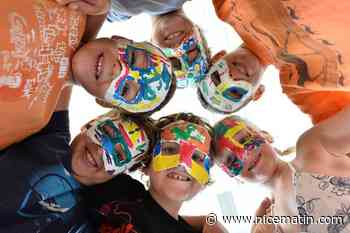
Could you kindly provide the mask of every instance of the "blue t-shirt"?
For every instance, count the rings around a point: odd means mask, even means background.
[[[144,13],[152,15],[158,15],[168,13],[176,10],[181,9],[184,3],[190,0],[112,0],[111,5],[111,9],[107,16],[108,21],[112,22],[115,21],[120,21],[125,20],[131,17],[139,14]]]
[[[85,213],[86,212],[79,194],[80,186],[74,178],[69,173],[69,166],[63,166],[69,164],[71,153],[69,145],[70,139],[68,115],[68,111],[55,112],[47,126],[36,134],[17,144],[11,146],[0,152],[0,183],[2,187],[0,194],[0,233],[45,233],[84,233],[91,232]]]

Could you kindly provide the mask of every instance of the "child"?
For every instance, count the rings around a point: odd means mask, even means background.
[[[38,131],[46,125],[55,109],[61,90],[72,81],[78,82],[91,94],[105,101],[130,113],[151,113],[161,108],[172,97],[174,90],[172,74],[170,63],[158,49],[148,43],[135,43],[129,40],[115,37],[111,39],[100,39],[86,44],[73,55],[81,41],[86,18],[83,14],[58,5],[55,1],[45,0],[40,1],[30,0],[24,3],[16,1],[6,1],[0,11],[7,19],[2,21],[1,26],[2,41],[0,49],[0,107],[1,111],[0,136],[0,150]]]
[[[348,44],[346,40],[348,34],[343,30],[350,22],[350,18],[346,12],[350,9],[350,4],[345,1],[335,5],[333,1],[296,1],[292,0],[286,1],[275,0],[263,1],[252,0],[246,1],[212,0],[219,18],[228,23],[239,33],[245,44],[244,46],[251,51],[248,55],[254,55],[260,59],[262,67],[271,64],[275,65],[280,71],[280,80],[283,91],[302,111],[311,116],[313,123],[318,123],[332,116],[345,107],[350,103],[349,83],[348,79],[349,67],[347,60],[350,53]]]
[[[82,133],[75,138],[70,146],[70,138],[68,114],[67,107],[54,113],[48,125],[39,132],[16,144],[12,145],[0,152],[0,184],[6,187],[0,195],[0,232],[15,233],[21,232],[32,233],[36,232],[45,233],[89,233],[93,232],[80,192],[84,187],[84,185],[100,183],[111,179],[116,173],[134,169],[148,159],[147,155],[153,147],[152,141],[154,137],[152,128],[148,126],[149,119],[128,117],[122,116],[115,111],[103,115],[85,125]],[[104,163],[106,157],[115,160],[114,167],[105,167]]]
[[[97,210],[99,232],[103,233],[112,232],[160,232],[164,233],[169,232],[201,232],[203,229],[196,229],[190,226],[185,219],[179,216],[179,211],[183,203],[193,197],[207,185],[209,181],[209,170],[212,165],[209,156],[212,150],[211,141],[211,128],[199,118],[193,115],[187,114],[176,114],[162,118],[156,122],[156,126],[160,131],[156,144],[153,151],[153,158],[149,164],[145,164],[144,170],[145,174],[149,176],[149,187],[146,191],[144,186],[138,181],[125,174],[118,175],[112,180],[104,184],[91,187],[87,190],[87,203]]]
[[[106,18],[111,22],[124,20],[141,13],[146,13],[152,16],[152,32],[151,41],[161,48],[170,59],[173,65],[175,75],[177,79],[177,87],[182,88],[193,86],[201,79],[202,79],[208,70],[210,55],[205,39],[199,28],[187,17],[182,8],[186,0],[164,1],[158,1],[141,0],[132,2],[130,1],[112,0],[111,5],[111,9]]]
[[[247,105],[252,100],[258,100],[262,95],[264,91],[264,86],[260,83],[265,67],[261,65],[260,61],[250,51],[243,47],[241,47],[233,53],[226,54],[226,52],[221,52],[215,55],[212,60],[213,64],[210,69],[206,77],[199,82],[197,93],[201,104],[207,109],[213,112],[217,112],[225,114],[231,113],[237,111]]]
[[[276,216],[299,216],[302,220],[296,224],[289,224],[285,223],[277,225],[274,232],[320,232],[338,232],[349,229],[345,208],[350,205],[350,198],[348,185],[350,162],[348,155],[350,148],[347,142],[350,138],[348,123],[350,116],[350,108],[347,108],[305,132],[298,140],[296,151],[296,158],[290,163],[285,162],[278,158],[277,153],[270,144],[270,139],[266,137],[266,134],[247,121],[235,116],[228,117],[220,121],[214,126],[215,144],[216,151],[215,156],[215,161],[230,177],[237,177],[248,182],[257,182],[271,189],[274,200],[272,212]],[[333,222],[329,224],[315,224],[321,216],[330,216]],[[315,222],[306,221],[313,217]]]
[[[148,118],[124,116],[114,110],[106,114],[102,115],[83,126],[81,132],[73,141],[71,145],[72,153],[70,165],[73,176],[81,183],[85,185],[91,185],[105,182],[117,174],[133,170],[150,160],[148,156],[149,152],[153,147],[154,133],[152,121]]]
[[[199,27],[192,22],[186,15],[182,9],[181,9],[161,15],[153,16],[152,21],[152,37],[151,41],[161,48],[162,48],[167,57],[169,57],[172,63],[177,81],[177,87],[182,88],[195,86],[205,75],[208,71],[210,59],[210,52],[206,40]]]

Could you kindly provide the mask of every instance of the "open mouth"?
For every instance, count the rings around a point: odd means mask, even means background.
[[[238,87],[231,87],[227,92],[225,91],[227,93],[223,94],[229,99],[235,102],[237,102],[241,101],[241,100],[248,92],[248,91],[242,88]]]
[[[167,175],[168,178],[184,182],[190,182],[192,180],[191,177],[190,177],[187,175],[176,172],[169,172]]]
[[[96,80],[98,80],[102,72],[102,67],[104,59],[103,53],[102,53],[98,56],[96,64],[96,69],[95,69],[96,71],[95,76]]]
[[[248,171],[251,171],[256,167],[260,160],[262,155],[261,152],[256,157],[251,165],[248,169]]]

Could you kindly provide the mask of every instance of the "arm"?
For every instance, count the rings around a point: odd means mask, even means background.
[[[107,14],[102,14],[104,15],[98,15],[94,16],[90,15],[87,17],[87,20],[85,30],[82,38],[81,43],[84,44],[91,40],[96,38],[98,33],[104,22]]]
[[[66,6],[73,10],[81,11],[83,13],[87,15],[87,19],[85,31],[82,39],[82,43],[85,43],[92,39],[96,38],[97,34],[104,22],[111,5],[111,0],[56,0],[59,5]]]
[[[72,91],[72,86],[70,85],[71,86],[66,86],[61,92],[59,99],[56,105],[55,112],[57,111],[61,111],[68,110],[69,106],[70,99]]]
[[[207,216],[183,216],[183,217],[189,225],[191,225],[196,231],[200,231],[204,233],[228,233],[227,229],[219,222],[217,222],[213,225],[208,224],[206,220],[207,218]]]

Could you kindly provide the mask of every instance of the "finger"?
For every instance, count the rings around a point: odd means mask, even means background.
[[[266,215],[267,210],[266,212],[266,210],[270,207],[272,203],[270,199],[269,198],[265,198],[260,204],[257,210],[256,211],[255,215],[258,216],[262,216]]]

